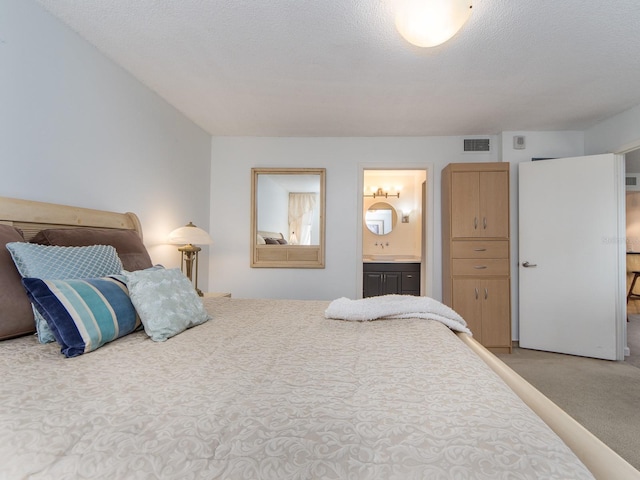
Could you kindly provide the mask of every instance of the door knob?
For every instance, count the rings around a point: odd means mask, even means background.
[[[530,262],[526,261],[522,263],[522,265],[523,267],[528,268],[537,267],[537,264],[531,264]]]

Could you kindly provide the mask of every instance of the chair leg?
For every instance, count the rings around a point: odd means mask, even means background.
[[[634,272],[634,276],[627,296],[627,305],[632,295],[634,295],[633,292],[634,287],[637,280],[640,275],[640,273],[636,272]]]

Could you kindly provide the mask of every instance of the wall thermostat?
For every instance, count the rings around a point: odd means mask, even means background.
[[[516,149],[525,149],[525,136],[514,136],[513,139],[513,148]]]

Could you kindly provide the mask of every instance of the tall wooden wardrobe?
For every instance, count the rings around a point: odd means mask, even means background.
[[[442,170],[442,198],[443,302],[458,312],[466,321],[475,339],[492,351],[498,353],[511,353],[511,319],[510,292],[509,163],[496,162],[492,163],[452,163]]]

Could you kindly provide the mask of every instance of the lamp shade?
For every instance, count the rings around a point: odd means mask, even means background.
[[[405,40],[414,45],[421,47],[433,47],[444,43],[456,34],[469,18],[472,10],[471,0],[400,0],[400,4],[396,13],[395,21],[397,29]]]
[[[207,232],[190,222],[186,226],[180,227],[174,230],[169,234],[168,241],[172,244],[176,244],[207,245],[212,244],[213,240]]]

